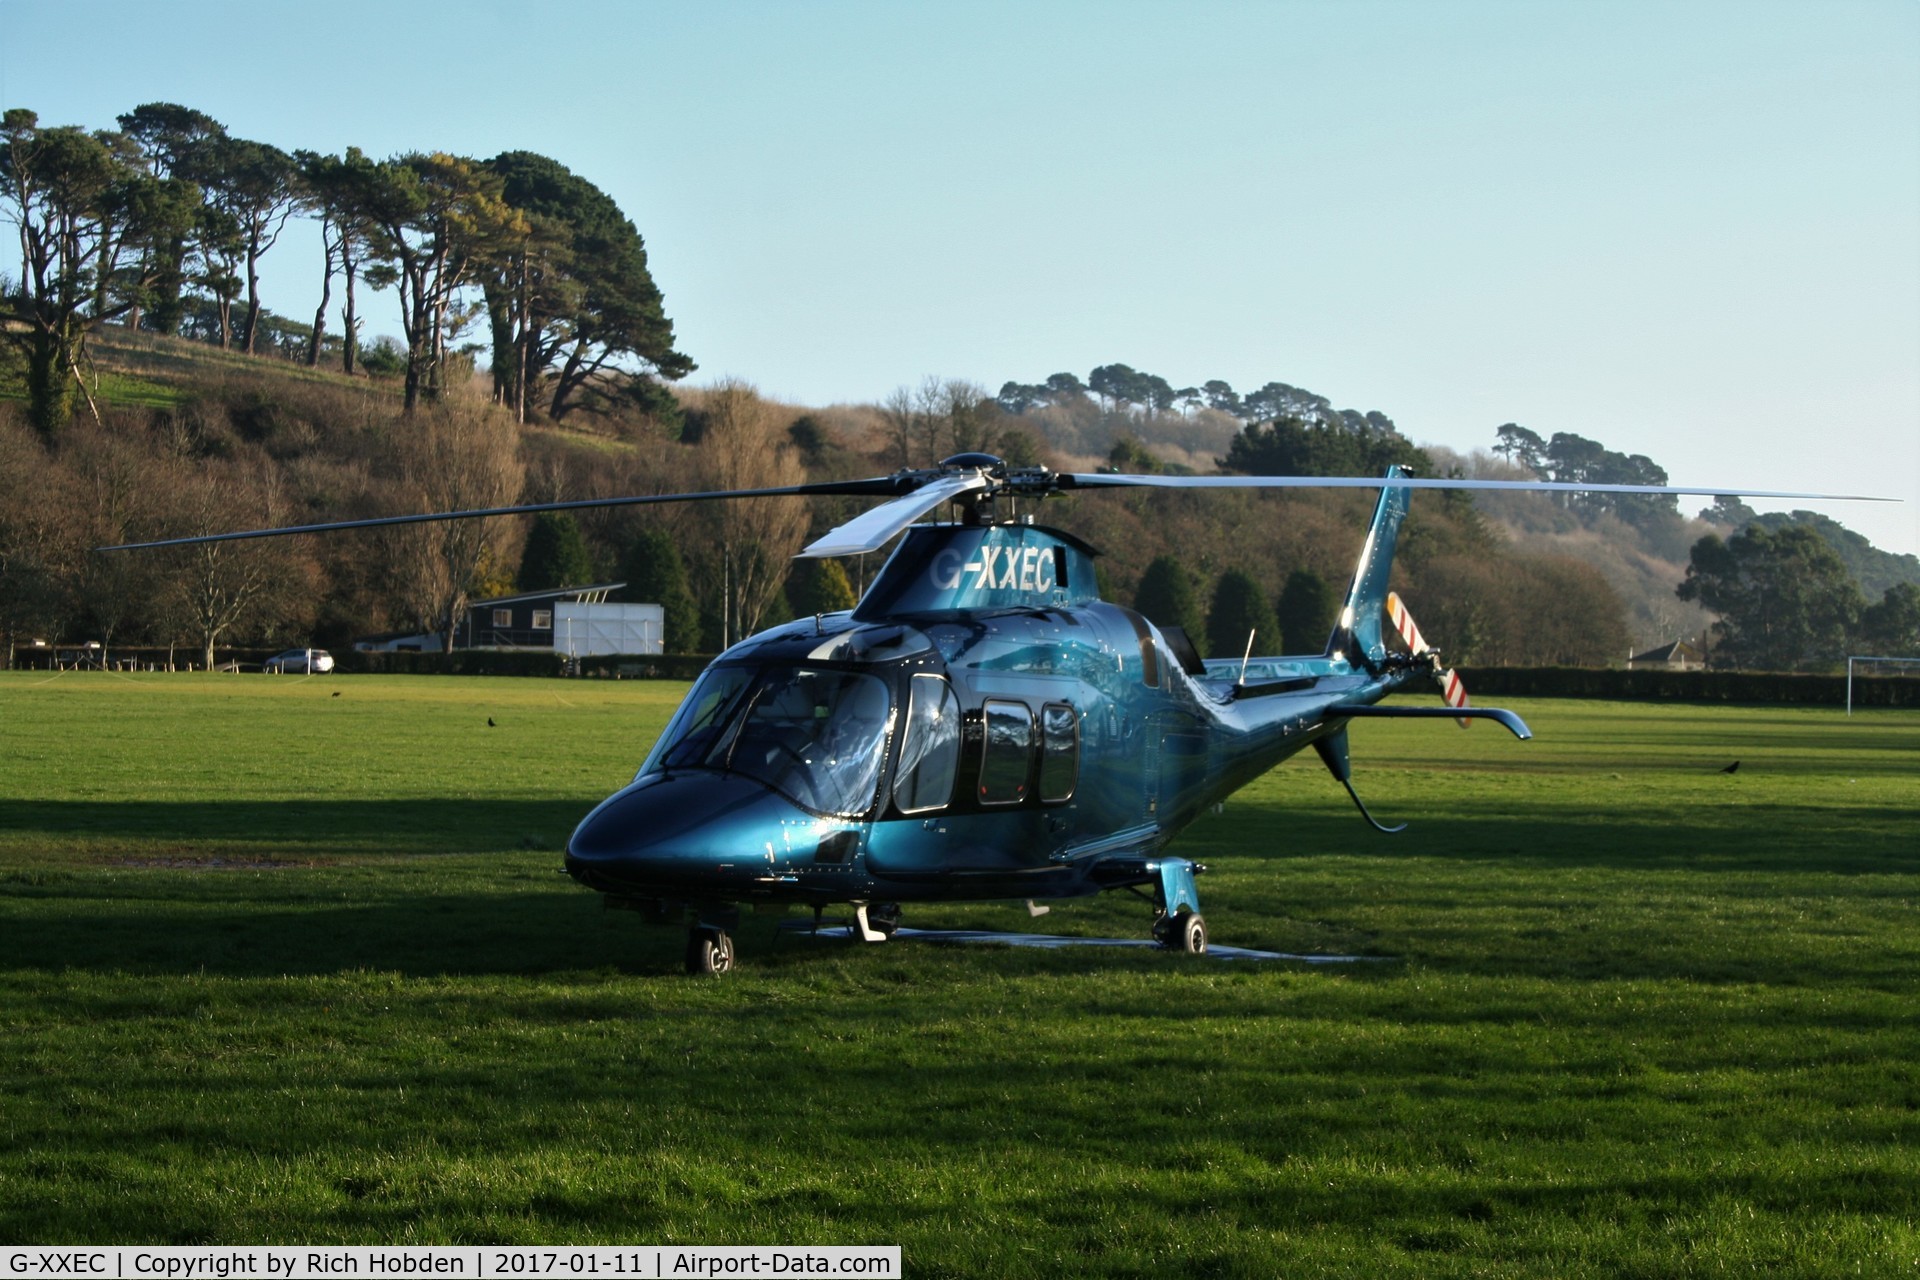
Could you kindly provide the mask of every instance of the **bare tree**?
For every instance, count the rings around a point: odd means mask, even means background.
[[[964,379],[948,379],[939,388],[940,414],[945,419],[947,440],[953,452],[995,452],[996,448],[998,405],[982,385]]]
[[[95,428],[81,430],[65,451],[74,522],[84,531],[84,545],[90,547],[139,540],[152,528],[160,496],[152,484],[153,457],[132,437]],[[150,557],[116,553],[83,552],[76,557],[71,575],[77,614],[90,622],[106,659],[115,635],[138,626],[151,615],[158,582]]]
[[[74,506],[60,489],[61,474],[54,459],[8,415],[0,417],[0,638],[6,642],[9,656],[17,640],[45,638],[57,632],[72,598],[64,589],[66,564],[75,551]]]
[[[809,518],[803,503],[776,497],[707,503],[713,547],[706,555],[693,557],[706,563],[704,590],[719,593],[723,645],[753,631],[784,584],[790,558],[799,550]],[[705,397],[706,428],[701,442],[703,476],[711,489],[761,488],[798,484],[804,480],[804,470],[770,406],[743,380],[731,379],[722,382]]]
[[[419,414],[389,440],[389,463],[400,478],[400,491],[421,511],[459,510],[508,505],[518,500],[525,475],[511,416],[494,406],[445,401]],[[440,632],[443,651],[451,651],[457,624],[475,587],[484,576],[511,562],[506,543],[513,532],[510,520],[454,520],[398,527],[383,536],[403,600],[418,626]]]
[[[921,465],[932,466],[949,453],[946,447],[950,440],[949,423],[946,413],[945,381],[934,375],[927,375],[913,394],[916,422],[922,448]]]
[[[252,628],[266,629],[311,607],[312,565],[285,539],[262,539],[211,543],[179,549],[171,554],[167,613],[199,642],[207,669],[214,667],[216,647],[223,637]],[[248,527],[268,527],[286,522],[286,507],[277,471],[270,462],[257,466],[195,471],[180,466],[169,478],[172,522],[188,533]]]
[[[901,386],[888,395],[880,407],[880,414],[885,427],[890,452],[897,467],[903,469],[911,467],[915,443],[919,432],[919,413],[913,388]]]

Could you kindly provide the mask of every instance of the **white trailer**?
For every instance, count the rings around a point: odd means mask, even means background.
[[[656,655],[663,652],[663,607],[657,603],[555,603],[553,617],[554,651],[570,658],[604,655]]]

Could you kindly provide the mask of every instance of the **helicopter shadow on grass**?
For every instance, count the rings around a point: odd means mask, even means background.
[[[398,799],[315,799],[188,801],[0,800],[0,831],[42,833],[51,847],[77,842],[88,848],[76,862],[164,860],[170,852],[189,857],[196,848],[239,855],[251,846],[263,857],[283,856],[323,861],[350,856],[455,854],[527,848],[560,849],[575,825],[593,807],[594,800],[430,797]]]
[[[392,891],[363,879],[347,885],[299,867],[269,873],[153,870],[121,875],[95,888],[72,876],[24,887],[0,882],[0,898],[32,899],[12,904],[0,956],[6,968],[148,976],[200,974],[237,978],[321,977],[369,970],[411,977],[525,975],[602,970],[646,972],[678,968],[679,936],[630,928],[604,915],[593,898],[551,878],[517,875],[496,893]]]
[[[1314,859],[1331,856],[1394,861],[1429,859],[1459,863],[1483,862],[1521,870],[1581,869],[1840,876],[1920,873],[1920,850],[1911,839],[1911,817],[1891,810],[1866,816],[1859,808],[1763,805],[1628,817],[1601,807],[1572,820],[1564,802],[1534,805],[1503,804],[1465,818],[1421,814],[1416,803],[1389,812],[1391,821],[1406,820],[1407,829],[1392,836],[1361,829],[1355,816],[1291,813],[1204,820],[1180,837],[1180,854],[1227,868],[1241,860],[1286,866],[1311,866]]]
[[[246,977],[329,974],[368,969],[417,976],[609,971],[642,974],[677,973],[684,934],[607,911],[560,875],[558,850],[584,806],[569,801],[439,800],[0,803],[0,830],[42,832],[80,847],[71,860],[0,870],[1,962],[15,968],[157,974],[206,972]],[[1472,818],[1421,817],[1400,837],[1357,830],[1353,816],[1246,808],[1195,825],[1175,850],[1216,866],[1201,892],[1218,941],[1284,951],[1376,951],[1462,971],[1550,976],[1701,976],[1700,958],[1681,945],[1649,947],[1633,922],[1651,920],[1635,872],[1661,872],[1669,919],[1681,919],[1708,901],[1822,893],[1873,915],[1886,875],[1911,876],[1920,866],[1895,817],[1865,827],[1858,813],[1755,812],[1733,825],[1693,830],[1685,822],[1580,820],[1509,804]],[[1077,948],[1077,952],[969,959],[973,965],[1068,972],[1178,965],[1178,958]],[[774,919],[750,917],[740,940],[745,966],[825,965],[844,948],[778,946]],[[1060,931],[1144,936],[1146,917],[1110,894],[1047,923]],[[1794,981],[1805,972],[1768,946],[1727,972],[1747,981]],[[1580,922],[1559,905],[1550,927],[1521,919],[1550,898],[1587,909],[1605,937],[1558,936]],[[1876,950],[1824,960],[1877,980],[1898,956]],[[975,917],[931,922],[1031,929],[1032,922],[984,909]],[[1462,906],[1496,913],[1473,925],[1445,926]],[[1369,902],[1396,902],[1402,919],[1374,920]],[[1421,940],[1404,932],[1429,920],[1449,933]],[[851,953],[880,959],[904,947],[852,947]],[[1499,927],[1514,936],[1476,941],[1476,929]]]

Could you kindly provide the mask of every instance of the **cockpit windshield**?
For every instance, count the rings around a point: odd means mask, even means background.
[[[710,669],[688,696],[640,772],[645,774],[683,769],[706,769],[737,773],[763,782],[814,813],[857,817],[867,811],[875,795],[888,726],[890,702],[886,684],[874,676],[853,671],[791,667],[740,667]]]

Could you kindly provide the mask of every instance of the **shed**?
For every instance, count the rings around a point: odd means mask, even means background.
[[[1704,655],[1696,646],[1683,638],[1663,646],[1631,656],[1628,661],[1628,669],[1698,670],[1704,668]]]

